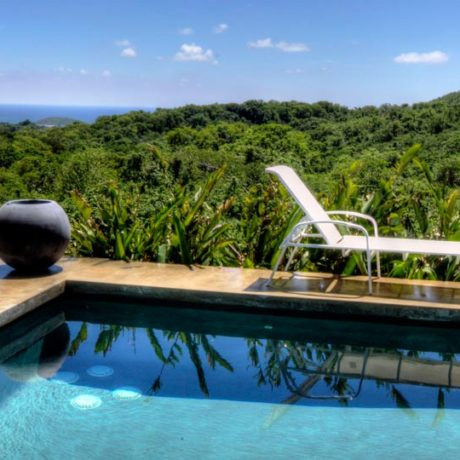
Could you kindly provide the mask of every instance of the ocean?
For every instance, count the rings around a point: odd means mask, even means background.
[[[99,116],[106,115],[113,115],[126,113],[135,110],[140,110],[153,111],[153,108],[125,107],[73,106],[58,106],[36,105],[20,105],[0,104],[0,122],[15,123],[19,123],[26,120],[36,122],[44,118],[51,117],[65,117],[88,123],[94,122]]]

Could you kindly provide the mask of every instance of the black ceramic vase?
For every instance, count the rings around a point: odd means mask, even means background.
[[[0,209],[0,258],[6,263],[19,271],[30,272],[39,272],[44,271],[58,260],[63,255],[70,238],[70,223],[64,210],[55,201],[36,199],[16,200],[5,203]]]

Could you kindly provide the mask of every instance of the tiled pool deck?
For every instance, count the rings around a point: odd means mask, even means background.
[[[25,276],[16,274],[10,267],[0,262],[0,327],[64,293],[95,294],[148,301],[161,300],[206,304],[216,308],[228,307],[255,308],[284,311],[313,313],[380,318],[391,320],[416,320],[460,322],[460,283],[423,281],[413,281],[383,278],[374,281],[374,296],[367,295],[367,277],[351,277],[338,279],[328,274],[302,273],[293,277],[289,274],[279,274],[271,287],[264,287],[269,274],[269,270],[185,266],[135,262],[111,261],[103,259],[64,258],[44,276]]]

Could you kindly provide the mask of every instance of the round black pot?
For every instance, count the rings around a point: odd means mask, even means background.
[[[16,200],[5,203],[0,209],[0,258],[6,263],[19,271],[30,272],[37,272],[44,271],[61,258],[70,239],[70,223],[64,210],[56,202],[49,200],[30,199],[26,200]]]

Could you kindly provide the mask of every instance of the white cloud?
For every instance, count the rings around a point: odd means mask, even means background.
[[[81,68],[79,72],[81,76],[82,74],[83,76],[88,74],[87,70],[83,68],[82,69]]]
[[[209,62],[217,64],[217,60],[215,59],[213,51],[209,49],[205,51],[202,47],[193,43],[191,44],[185,44],[181,45],[180,50],[174,57],[174,60],[179,61],[188,61],[205,62]]]
[[[255,41],[249,42],[248,45],[251,48],[273,48],[274,46],[270,37],[265,39],[259,39]]]
[[[133,58],[137,56],[137,54],[136,50],[130,41],[126,39],[122,39],[124,40],[119,40],[114,42],[116,46],[123,48],[120,54],[121,57],[129,58]]]
[[[112,75],[110,70],[105,70],[102,72],[102,76],[105,77],[110,77]]]
[[[396,63],[405,64],[437,64],[446,62],[449,60],[449,56],[445,53],[441,51],[431,51],[433,52],[421,53],[413,52],[407,53],[403,53],[393,59]]]
[[[271,38],[266,38],[264,39],[259,39],[255,41],[249,42],[248,45],[251,48],[259,49],[266,48],[275,48],[281,51],[289,53],[301,52],[305,52],[310,51],[309,47],[306,44],[298,42],[293,42],[281,41],[274,44]]]
[[[119,46],[120,47],[129,47],[131,46],[131,42],[129,40],[125,39],[121,40],[115,41],[115,45]]]
[[[132,47],[128,47],[123,49],[120,55],[122,56],[120,57],[132,58],[137,56],[137,54],[136,50]]]
[[[228,25],[223,23],[221,23],[213,28],[213,32],[217,34],[223,33],[227,31],[228,29]]]
[[[188,27],[187,27],[179,30],[179,34],[188,36],[194,34],[194,30],[192,28]]]
[[[310,51],[309,47],[306,44],[297,42],[292,42],[292,43],[284,41],[279,41],[281,42],[276,43],[275,47],[280,50],[284,52],[292,53],[301,52],[306,52]]]

